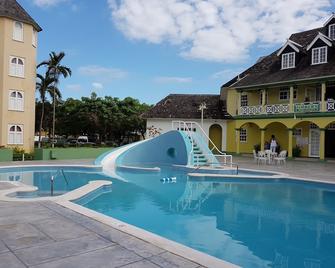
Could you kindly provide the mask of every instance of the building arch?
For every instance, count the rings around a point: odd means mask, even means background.
[[[212,124],[209,128],[209,137],[210,139],[221,152],[222,149],[222,132],[223,134],[222,126],[218,124]],[[209,148],[212,150],[214,147],[212,143],[210,141],[209,143]],[[214,149],[214,153],[220,153],[215,151]]]
[[[335,158],[335,120],[332,120],[334,121],[328,123],[325,128],[325,157],[328,158]]]

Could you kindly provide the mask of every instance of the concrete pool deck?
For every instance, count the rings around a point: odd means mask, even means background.
[[[163,248],[147,242],[111,226],[59,205],[51,201],[41,201],[37,202],[0,202],[0,268],[17,267],[105,267],[148,267],[172,267],[205,267],[186,258],[182,254],[177,255]],[[323,180],[335,183],[335,163],[312,161],[288,161],[285,166],[258,165],[249,157],[234,157],[234,162],[239,163],[239,167],[243,168],[284,172],[291,176]],[[91,165],[94,160],[68,160],[56,161],[34,161],[1,163],[0,166],[35,165]],[[16,187],[3,181],[0,185],[0,191]]]

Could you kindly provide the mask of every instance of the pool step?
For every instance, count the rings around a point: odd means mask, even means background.
[[[199,146],[196,144],[194,140],[193,141],[193,161],[194,165],[199,166],[207,165],[208,163],[208,161],[206,157],[203,153]],[[191,140],[191,137],[188,138]]]

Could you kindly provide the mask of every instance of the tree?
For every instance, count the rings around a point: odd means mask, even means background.
[[[61,94],[59,90],[55,85],[55,79],[46,74],[43,76],[37,73],[37,77],[39,81],[36,82],[36,89],[39,93],[41,102],[41,112],[39,128],[39,135],[38,148],[42,147],[41,146],[41,134],[43,127],[43,125],[45,110],[46,95],[48,94],[53,97],[55,93],[59,98],[61,98]]]
[[[71,76],[72,72],[70,68],[61,64],[61,63],[65,56],[65,52],[61,52],[58,54],[55,52],[51,52],[49,55],[49,59],[40,63],[37,67],[38,68],[44,65],[47,69],[46,74],[46,76],[49,76],[54,79],[54,89],[56,89],[58,84],[59,84],[59,79],[62,75],[65,79],[69,76]],[[52,96],[53,98],[53,121],[52,136],[54,140],[55,134],[55,122],[56,114],[55,116],[56,110],[56,95],[55,90]],[[54,141],[52,144],[53,148],[54,146]]]

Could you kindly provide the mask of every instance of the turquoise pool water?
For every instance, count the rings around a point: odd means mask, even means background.
[[[191,179],[184,173],[171,169],[165,169],[160,173],[120,173],[128,182],[113,180],[112,191],[102,194],[79,199],[77,203],[91,209],[113,217],[180,243],[241,266],[249,268],[256,267],[291,267],[298,268],[335,267],[335,187],[322,184],[315,184],[285,180],[266,180],[212,179]],[[164,183],[160,179],[176,177],[176,182]]]
[[[322,267],[335,268],[335,187],[330,185],[286,180],[270,179],[204,178],[206,177],[194,178],[188,177],[186,172],[180,170],[164,168],[158,173],[118,172],[127,182],[108,177],[98,169],[61,167],[33,167],[31,168],[20,168],[0,169],[0,180],[20,181],[40,188],[36,193],[18,197],[50,196],[50,177],[54,176],[54,195],[59,195],[84,185],[93,180],[113,180],[112,186],[97,190],[76,201],[76,203],[165,237],[206,253],[244,267],[272,267],[276,268],[291,267],[315,268]],[[255,175],[248,172],[241,173]]]
[[[37,191],[31,192],[18,193],[14,194],[15,197],[24,198],[54,196],[61,195],[69,191],[71,191],[84,185],[93,180],[110,180],[110,178],[97,169],[78,167],[39,167],[33,167],[11,168],[0,169],[0,181],[16,181],[21,182],[27,185],[39,187]],[[51,178],[53,177],[53,191],[51,190],[52,186]]]

